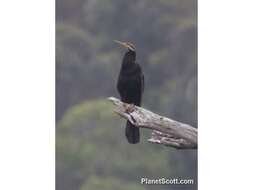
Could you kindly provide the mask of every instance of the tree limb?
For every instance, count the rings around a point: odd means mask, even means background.
[[[124,118],[128,120],[137,127],[150,129],[153,130],[150,139],[148,139],[148,142],[159,144],[172,147],[179,149],[197,149],[197,129],[187,124],[182,123],[159,115],[152,112],[146,109],[136,106],[130,104],[124,103],[118,99],[113,97],[107,99],[109,99],[116,107],[114,110],[117,114]]]

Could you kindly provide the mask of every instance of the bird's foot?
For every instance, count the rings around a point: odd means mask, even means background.
[[[135,109],[135,105],[133,104],[129,104],[126,108],[126,112],[128,113],[132,113]]]

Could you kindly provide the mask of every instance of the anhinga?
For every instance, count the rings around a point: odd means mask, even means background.
[[[136,62],[136,53],[135,48],[132,43],[127,42],[123,42],[116,40],[114,41],[116,42],[123,46],[128,50],[125,54],[122,63],[121,68],[118,79],[117,86],[118,91],[121,97],[121,101],[139,106],[141,106],[141,102],[142,96],[144,89],[144,76],[141,69],[140,65]],[[140,140],[140,135],[139,128],[133,125],[128,121],[127,122],[125,132],[126,137],[129,143],[134,144],[138,143]]]

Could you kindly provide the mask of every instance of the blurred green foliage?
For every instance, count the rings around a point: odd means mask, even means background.
[[[84,184],[81,188],[81,190],[92,190],[90,189],[98,190],[102,190],[100,189],[107,190],[145,190],[145,188],[143,186],[129,183],[130,182],[123,181],[118,178],[108,177],[104,178],[100,178],[95,176],[93,176],[86,181],[88,182]]]
[[[181,151],[147,143],[147,139],[150,135],[150,131],[141,130],[141,143],[137,145],[129,145],[125,139],[124,132],[125,121],[114,114],[112,105],[105,98],[109,96],[118,96],[116,89],[116,82],[124,50],[113,43],[113,39],[125,40],[134,43],[137,49],[137,60],[142,66],[145,76],[145,88],[143,106],[153,111],[177,120],[197,126],[197,45],[196,0],[138,0],[134,1],[118,0],[56,0],[56,117],[57,121],[56,136],[56,189],[61,190],[90,190],[103,189],[107,190],[164,189],[196,189],[196,185],[180,187],[156,186],[145,186],[140,184],[141,177],[157,178],[162,177],[183,177],[196,179],[197,173],[197,151]]]

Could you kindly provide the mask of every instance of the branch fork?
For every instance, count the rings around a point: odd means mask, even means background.
[[[171,147],[178,149],[197,149],[197,129],[187,124],[182,123],[163,116],[161,116],[141,107],[136,106],[132,104],[125,103],[114,97],[110,97],[108,98],[116,107],[114,110],[115,113],[129,121],[134,125],[141,128],[146,128],[152,130],[151,137],[147,141],[151,143],[159,144]]]

